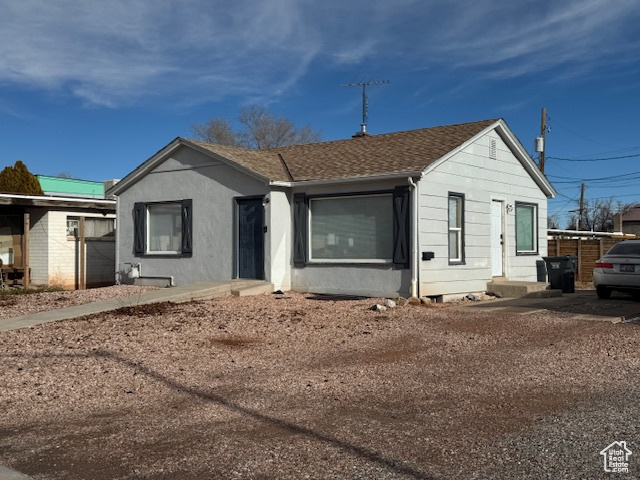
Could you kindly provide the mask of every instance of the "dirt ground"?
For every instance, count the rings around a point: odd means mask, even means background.
[[[405,306],[379,313],[367,310],[373,300],[346,301],[289,293],[246,298],[231,298],[177,305],[165,304],[126,307],[110,313],[0,333],[0,463],[40,479],[298,479],[619,478],[604,472],[601,450],[614,441],[626,441],[629,448],[640,455],[640,388],[639,361],[640,324],[581,321],[569,313],[537,311],[523,316],[455,311],[445,306]],[[631,455],[627,478],[640,478],[640,460]]]

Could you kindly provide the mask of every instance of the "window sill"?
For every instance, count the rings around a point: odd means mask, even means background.
[[[532,252],[526,251],[522,252],[516,252],[516,256],[534,256],[539,255],[539,252],[535,251],[530,251]]]
[[[361,260],[353,259],[316,259],[312,260],[308,260],[307,264],[348,264],[357,265],[366,264],[385,265],[389,265],[393,263],[392,260],[385,260],[365,259]]]
[[[163,258],[167,259],[172,258],[170,259],[179,258],[188,258],[193,255],[185,253],[165,252],[147,252],[145,253],[136,255],[137,258]]]
[[[393,262],[373,262],[369,261],[359,262],[347,261],[349,260],[341,261],[320,261],[316,260],[314,261],[309,261],[303,265],[309,267],[318,266],[338,266],[361,267],[373,267],[386,268],[394,266]]]

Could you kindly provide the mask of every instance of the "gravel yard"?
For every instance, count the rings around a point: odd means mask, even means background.
[[[640,384],[639,365],[640,324],[579,321],[572,313],[540,312],[523,315],[454,311],[446,306],[405,306],[379,313],[367,310],[373,300],[335,300],[291,293],[280,295],[224,299],[176,305],[167,303],[124,307],[114,312],[0,333],[0,463],[40,479],[411,479],[636,478],[640,477],[640,427]],[[605,474],[599,452],[614,441],[625,441],[632,452],[628,475]],[[20,297],[16,302],[44,303],[62,292],[50,292],[41,297]],[[7,318],[4,306],[0,318]]]

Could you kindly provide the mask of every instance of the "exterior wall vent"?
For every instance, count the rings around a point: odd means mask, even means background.
[[[491,138],[490,140],[489,151],[489,158],[495,160],[497,157],[497,143],[495,139]]]

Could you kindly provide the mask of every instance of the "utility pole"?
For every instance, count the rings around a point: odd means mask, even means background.
[[[585,186],[583,182],[581,185],[581,193],[579,207],[579,215],[578,226],[578,230],[582,230],[583,228],[583,223],[584,201],[584,194]]]
[[[547,127],[546,126],[546,107],[543,107],[541,117],[541,129],[542,145],[542,149],[540,153],[540,170],[544,175],[545,164],[546,134]]]

